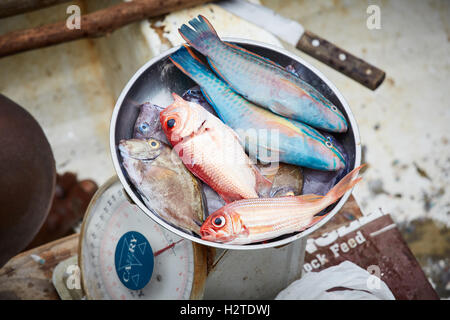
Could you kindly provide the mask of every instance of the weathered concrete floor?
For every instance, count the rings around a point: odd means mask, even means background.
[[[352,52],[386,71],[387,79],[377,91],[371,92],[328,67],[300,52],[298,54],[316,66],[333,81],[346,98],[358,122],[364,149],[364,161],[371,165],[364,175],[365,182],[356,186],[354,195],[364,211],[369,212],[380,208],[391,215],[402,227],[403,234],[442,297],[450,297],[450,243],[448,233],[450,222],[450,130],[450,103],[448,99],[450,84],[450,1],[395,0],[389,1],[369,1],[379,6],[381,14],[381,29],[369,30],[366,25],[368,1],[263,0],[262,2],[287,17],[298,20],[308,29]]]

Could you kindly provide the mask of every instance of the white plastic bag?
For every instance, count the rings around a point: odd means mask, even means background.
[[[395,300],[395,298],[385,283],[380,279],[350,261],[345,261],[340,264],[326,269],[319,272],[309,272],[303,278],[295,281],[277,295],[276,300]],[[328,291],[334,288],[338,291]]]

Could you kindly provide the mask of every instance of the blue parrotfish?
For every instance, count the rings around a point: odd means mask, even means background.
[[[235,131],[248,152],[256,146],[258,159],[267,162],[267,158],[261,159],[268,153],[278,155],[278,161],[321,170],[334,171],[345,167],[345,158],[333,144],[315,129],[303,123],[280,116],[257,106],[236,93],[229,85],[220,79],[193,53],[189,47],[182,47],[170,56],[170,60],[183,72],[199,85],[205,97],[215,110],[221,120]],[[258,133],[270,131],[265,138]],[[248,135],[250,131],[257,132],[256,136]]]
[[[247,99],[273,112],[291,119],[298,120],[316,128],[332,132],[347,132],[347,122],[345,117],[339,109],[316,89],[303,80],[274,62],[257,54],[230,43],[221,41],[214,29],[207,19],[200,15],[188,22],[194,28],[192,29],[185,24],[178,30],[182,37],[193,47],[206,57],[214,72],[237,92]]]

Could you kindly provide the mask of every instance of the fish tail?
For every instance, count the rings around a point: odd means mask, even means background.
[[[311,227],[319,222],[319,221],[328,216],[328,213],[321,216],[314,216],[308,224],[302,227],[299,231],[302,231]]]
[[[343,178],[327,193],[323,199],[328,203],[326,204],[331,204],[341,197],[349,190],[353,188],[358,182],[363,179],[360,177],[355,179],[361,169],[367,165],[364,164],[354,169]]]
[[[200,15],[198,17],[191,20],[190,19],[189,23],[194,29],[189,28],[185,23],[179,28],[179,32],[183,39],[192,46],[206,56],[214,47],[220,46],[222,43],[215,30],[207,19],[204,16]]]
[[[206,76],[210,78],[212,75],[212,73],[198,57],[193,53],[189,47],[183,46],[178,50],[174,53],[170,55],[169,59],[184,73],[191,78],[201,86],[204,85],[205,77]]]
[[[358,174],[361,169],[367,165],[363,164],[353,170],[349,173],[324,196],[321,196],[313,194],[298,196],[296,198],[303,203],[305,202],[313,202],[320,203],[320,207],[323,209],[327,207],[335,202],[362,179],[361,177],[354,179]],[[313,216],[310,222],[306,225],[302,227],[299,231],[302,231],[314,225],[324,218],[328,216],[329,212],[320,216]]]

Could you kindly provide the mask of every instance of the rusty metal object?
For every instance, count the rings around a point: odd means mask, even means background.
[[[74,233],[74,228],[80,223],[89,204],[91,199],[98,188],[97,184],[93,181],[89,179],[78,181],[75,173],[67,172],[61,175],[57,175],[55,191],[51,209],[45,222],[31,243],[27,246],[26,250],[33,248],[69,235]]]
[[[66,2],[69,2],[69,0],[4,0],[0,2],[0,18],[8,17],[44,8]]]
[[[2,57],[29,50],[41,48],[83,38],[94,38],[106,35],[125,25],[148,18],[158,16],[189,7],[204,3],[211,0],[136,0],[129,2],[124,2],[92,13],[81,15],[80,20],[80,29],[69,29],[66,25],[66,21],[62,21],[55,23],[24,30],[14,31],[0,36],[0,57]]]
[[[0,267],[4,265],[10,258],[25,248],[37,233],[45,220],[49,211],[54,192],[56,175],[54,157],[49,143],[43,131],[35,119],[24,109],[4,96],[0,94],[0,173]]]

